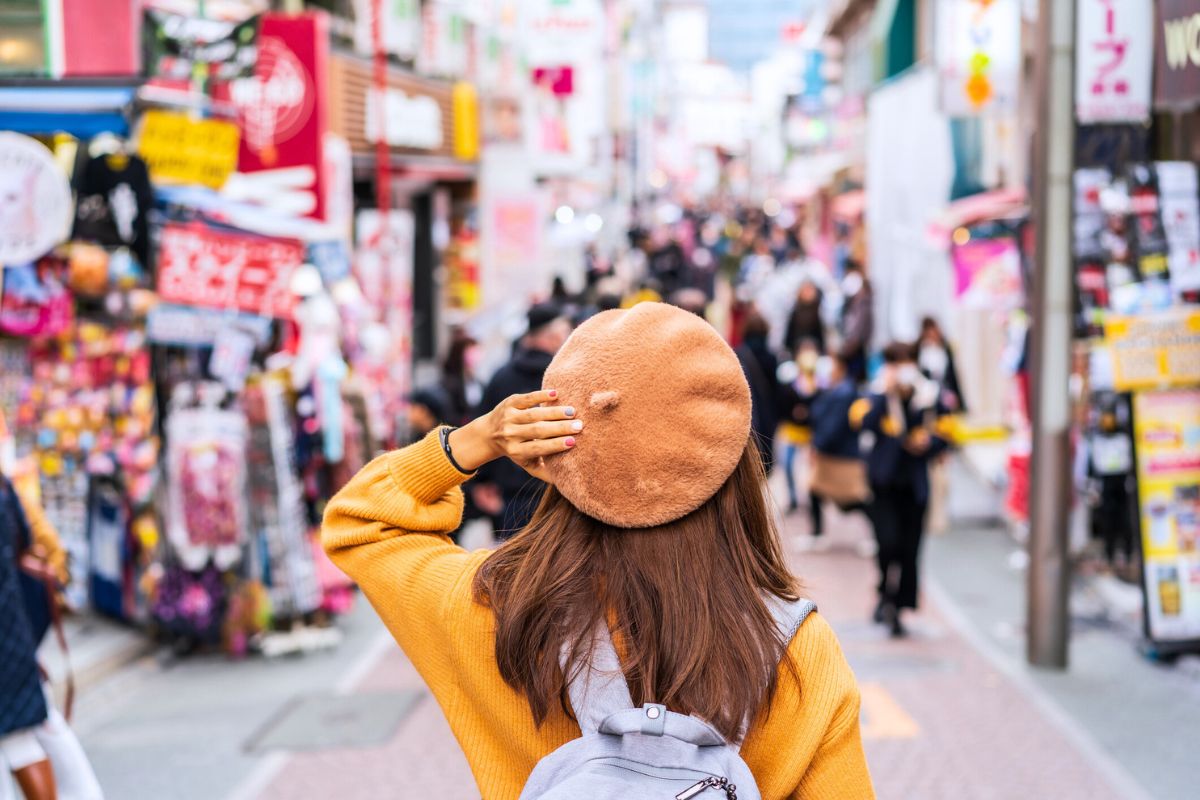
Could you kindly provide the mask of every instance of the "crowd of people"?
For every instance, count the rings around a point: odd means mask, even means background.
[[[872,287],[863,266],[841,253],[828,265],[805,254],[798,220],[774,220],[758,211],[684,208],[673,223],[631,229],[625,260],[632,263],[635,279],[614,276],[613,261],[590,249],[583,291],[571,292],[559,277],[544,300],[528,309],[525,332],[512,346],[511,358],[484,383],[477,374],[478,344],[464,332],[456,331],[443,362],[441,381],[413,393],[410,420],[414,441],[441,423],[461,425],[491,409],[508,396],[540,390],[546,369],[575,326],[600,311],[660,300],[718,322],[741,364],[752,397],[752,427],[764,468],[784,472],[788,514],[806,510],[811,545],[821,547],[826,504],[867,515],[874,530],[880,578],[875,619],[897,636],[905,635],[902,613],[917,606],[917,556],[933,498],[929,471],[950,445],[949,418],[965,409],[952,352],[936,320],[925,319],[918,342],[893,342],[875,351]],[[527,525],[544,487],[515,464],[503,459],[488,464],[466,487],[467,519],[487,517],[500,541]],[[718,308],[721,281],[732,289],[726,307]]]

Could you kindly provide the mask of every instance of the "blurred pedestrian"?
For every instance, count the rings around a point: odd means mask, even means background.
[[[799,501],[796,474],[796,464],[802,451],[812,443],[812,407],[819,393],[817,374],[820,354],[814,341],[806,338],[799,345],[795,360],[795,378],[783,384],[781,391],[780,433],[784,441],[784,467],[789,499],[788,512],[793,514],[799,507]],[[810,491],[808,501],[812,534],[815,538],[823,534],[823,517],[820,497]]]
[[[819,392],[811,403],[812,445],[810,491],[814,497],[833,502],[844,511],[862,510],[870,495],[865,463],[860,450],[860,431],[850,424],[850,410],[859,397],[857,383],[849,373],[845,360],[836,355],[823,358],[818,367]]]
[[[948,443],[939,435],[938,418],[945,411],[938,398],[938,387],[920,374],[913,345],[896,342],[889,345],[883,353],[885,364],[877,391],[855,403],[851,410],[851,423],[875,436],[866,462],[872,497],[869,512],[878,546],[879,584],[875,620],[888,626],[893,637],[906,634],[901,617],[903,610],[918,608],[918,559],[929,500],[929,461],[945,449]]]
[[[482,398],[482,387],[476,375],[479,353],[478,342],[459,329],[454,331],[442,368],[441,385],[448,401],[446,418],[442,421],[454,425],[464,425],[472,416],[472,412]]]
[[[794,305],[788,320],[786,332],[783,342],[785,349],[794,354],[798,353],[802,341],[807,340],[812,342],[820,354],[826,350],[826,340],[822,312],[822,293],[815,283],[805,279],[797,292]]]
[[[511,360],[495,373],[484,390],[478,413],[485,413],[510,395],[528,393],[540,389],[545,371],[571,332],[571,324],[560,307],[549,302],[533,305],[527,314],[528,330],[520,341]],[[531,479],[522,468],[507,458],[490,462],[480,473],[477,482],[472,488],[476,505],[499,521],[496,537],[502,539],[527,525],[545,487],[541,482]]]
[[[0,474],[0,647],[4,651],[0,661],[0,763],[13,775],[25,796],[31,800],[53,800],[57,795],[52,767],[48,755],[36,736],[36,729],[48,719],[48,711],[42,689],[36,654],[37,643],[28,617],[17,565],[22,555],[31,544],[31,537],[15,491],[7,478]]]
[[[450,417],[448,410],[449,398],[440,386],[430,386],[415,390],[409,395],[408,414],[409,441],[417,441],[441,424],[446,424]]]
[[[935,318],[926,316],[922,321],[920,337],[918,341],[918,364],[923,374],[940,387],[942,403],[953,413],[962,413],[966,411],[966,406],[959,383],[953,351]]]
[[[750,387],[752,402],[752,429],[759,448],[765,471],[769,474],[774,466],[774,450],[776,431],[779,422],[780,390],[777,374],[778,360],[768,345],[769,327],[767,321],[752,307],[743,320],[740,342],[735,351]]]
[[[841,354],[846,363],[850,377],[860,384],[866,381],[868,351],[874,331],[873,293],[861,264],[854,261],[847,261],[841,286],[844,299],[841,318]]]
[[[707,323],[669,305],[644,304],[588,321],[546,372],[546,389],[508,398],[475,421],[374,461],[329,503],[321,538],[330,556],[362,588],[443,708],[485,797],[574,796],[650,797],[661,778],[635,770],[611,769],[603,776],[571,759],[596,753],[601,721],[616,738],[627,732],[665,768],[692,761],[703,751],[720,776],[693,785],[692,794],[748,794],[757,782],[779,796],[870,799],[874,796],[861,742],[859,691],[831,628],[799,595],[799,582],[789,573],[768,505],[757,447],[749,440],[750,397],[736,357]],[[457,525],[460,484],[488,462],[506,455],[549,486],[528,528],[489,554],[468,554],[435,534]],[[721,745],[741,746],[742,761]]]

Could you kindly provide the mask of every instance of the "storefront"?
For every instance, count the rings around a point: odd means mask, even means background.
[[[477,299],[464,281],[477,278],[457,254],[469,252],[477,237],[476,158],[479,146],[478,111],[471,85],[425,78],[395,67],[388,67],[382,103],[370,102],[376,94],[371,62],[339,52],[330,61],[331,132],[347,140],[353,160],[356,197],[365,205],[374,205],[380,172],[377,157],[381,137],[387,146],[393,215],[392,236],[406,253],[391,259],[385,274],[363,282],[384,280],[383,289],[394,292],[391,304],[411,307],[411,362],[426,366],[436,358],[446,325],[445,310]],[[378,226],[378,214],[368,209],[358,212],[358,248],[371,249],[370,231]],[[450,286],[439,285],[439,268],[448,254],[461,260],[452,273]]]
[[[329,36],[324,15],[263,15],[252,22],[260,58],[235,67],[211,63],[205,91],[181,90],[164,107],[159,62],[147,53],[151,79],[135,97],[140,78],[112,86],[69,87],[32,95],[22,87],[0,90],[0,175],[22,187],[21,203],[0,213],[0,263],[4,264],[0,312],[0,405],[15,445],[18,478],[40,498],[71,554],[67,601],[146,627],[181,645],[279,653],[337,641],[327,622],[348,601],[347,583],[322,554],[315,536],[325,500],[391,436],[381,429],[378,397],[364,377],[387,362],[369,335],[377,321],[361,311],[363,293],[351,277],[349,160],[328,130],[326,72]],[[197,103],[208,116],[178,110],[178,103]],[[233,19],[230,31],[250,23]]]

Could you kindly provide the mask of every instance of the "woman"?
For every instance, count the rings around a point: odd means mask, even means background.
[[[941,401],[952,413],[962,413],[966,411],[957,373],[953,351],[948,343],[938,322],[932,317],[926,317],[922,320],[920,337],[917,344],[918,350],[917,362],[923,375],[938,385],[941,391]]]
[[[624,678],[632,705],[654,702],[703,720],[733,742],[749,722],[740,752],[764,798],[873,798],[861,744],[858,689],[829,625],[814,613],[790,636],[776,626],[771,608],[797,599],[798,582],[787,570],[764,494],[764,478],[757,448],[750,440],[750,393],[734,353],[702,319],[664,304],[646,303],[597,315],[578,328],[550,365],[542,391],[513,396],[462,428],[435,431],[425,441],[376,459],[328,504],[323,542],[335,562],[358,582],[434,693],[465,752],[484,799],[516,799],[539,761],[560,747],[596,726],[570,699],[580,673],[594,675],[593,644],[609,632],[620,654],[618,669],[606,674]],[[549,486],[530,524],[496,551],[468,553],[452,545],[443,533],[456,528],[463,503],[459,485],[483,464],[507,455]],[[721,796],[705,789],[697,800]]]
[[[770,324],[755,307],[751,307],[742,323],[741,341],[735,351],[749,386],[752,400],[752,427],[765,471],[769,474],[773,468],[776,431],[779,425],[780,387],[777,376],[778,360],[769,345]]]
[[[441,387],[449,398],[450,406],[446,411],[451,415],[444,420],[455,425],[461,425],[470,419],[472,410],[482,397],[482,386],[474,374],[479,351],[477,341],[461,330],[455,330],[443,364]]]

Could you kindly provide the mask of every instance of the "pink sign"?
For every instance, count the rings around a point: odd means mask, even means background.
[[[304,261],[304,245],[297,240],[250,236],[213,229],[200,224],[187,225],[167,224],[162,231],[159,254],[158,289],[162,301],[194,306],[243,311],[270,317],[291,318],[297,300],[290,288],[292,274]]]
[[[956,280],[956,298],[962,306],[968,308],[1001,310],[1015,307],[1020,304],[1022,290],[1019,253],[1015,241],[1008,238],[995,239],[973,239],[965,244],[954,247],[952,256]]]
[[[1077,0],[1076,71],[1076,115],[1081,123],[1122,122],[1143,122],[1149,118],[1154,37],[1152,4],[1143,0]]]

